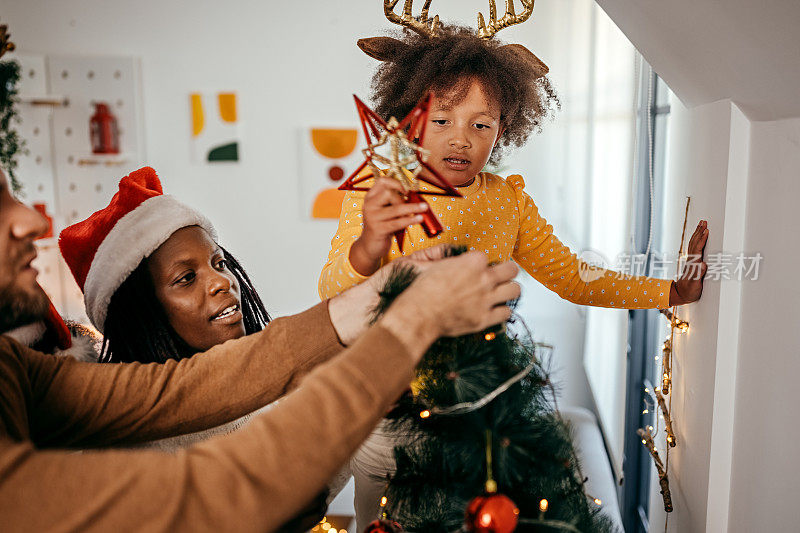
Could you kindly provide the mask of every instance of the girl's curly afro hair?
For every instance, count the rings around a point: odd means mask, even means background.
[[[436,38],[425,37],[406,31],[401,41],[388,38],[374,38],[384,41],[380,57],[367,48],[366,40],[359,41],[359,45],[368,54],[384,60],[372,79],[372,99],[380,116],[402,118],[431,90],[438,95],[447,95],[455,105],[465,97],[473,80],[479,81],[488,95],[499,103],[504,130],[489,160],[489,164],[498,164],[506,147],[522,147],[533,131],[540,131],[544,119],[550,115],[554,108],[560,108],[560,102],[548,79],[542,73],[542,64],[537,65],[530,58],[535,56],[519,45],[504,45],[498,41],[481,39],[472,29],[456,26],[442,26]]]

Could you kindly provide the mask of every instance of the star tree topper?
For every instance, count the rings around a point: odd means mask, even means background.
[[[359,186],[359,184],[374,177],[384,176],[397,180],[404,190],[404,202],[409,203],[426,203],[422,195],[462,197],[460,192],[426,162],[429,152],[423,148],[423,143],[431,97],[429,93],[399,122],[392,116],[387,123],[354,94],[355,102],[368,147],[362,150],[366,160],[340,185],[339,190],[368,191],[369,187]],[[423,219],[421,224],[428,237],[434,237],[442,232],[442,226],[429,207],[422,215]],[[405,228],[396,232],[394,237],[402,254]],[[441,191],[421,191],[418,184],[422,181],[441,189]],[[385,156],[377,152],[378,147],[389,146],[389,155]],[[407,168],[415,162],[416,166],[412,169]],[[386,166],[388,168],[379,168],[378,163]],[[369,171],[361,174],[368,167]],[[426,170],[426,176],[421,173]]]

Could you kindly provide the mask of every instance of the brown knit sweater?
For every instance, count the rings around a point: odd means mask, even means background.
[[[0,335],[0,531],[273,531],[308,504],[359,445],[412,378],[412,358],[404,345],[390,332],[376,324],[347,350],[339,343],[324,302],[305,312],[273,321],[264,331],[214,347],[204,354],[163,364],[131,364],[99,365],[46,355],[31,350]],[[67,449],[135,443],[208,428],[246,414],[292,390],[277,407],[255,417],[244,430],[209,440],[173,454],[147,450],[100,450],[75,454]]]

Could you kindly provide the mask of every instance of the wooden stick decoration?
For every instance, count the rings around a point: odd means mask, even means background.
[[[672,422],[669,410],[666,403],[666,399],[659,388],[655,388],[654,394],[664,417],[667,444],[671,447],[675,447],[677,444],[677,440],[672,429]]]
[[[661,390],[665,394],[669,394],[671,383],[671,373],[672,371],[671,362],[672,342],[670,337],[663,343],[662,354],[662,381]]]
[[[682,332],[687,331],[689,326],[688,322],[674,316],[672,312],[668,309],[663,309],[659,311],[671,322],[674,320],[676,327]]]
[[[647,429],[638,429],[637,434],[642,438],[642,442],[647,448],[654,461],[659,477],[665,512],[671,513],[673,509],[668,477],[670,448],[677,447],[677,441],[673,428],[673,421],[671,417],[671,402],[673,389],[672,370],[672,361],[675,331],[684,332],[688,331],[689,323],[676,317],[677,306],[660,311],[670,321],[670,335],[664,342],[662,349],[662,371],[660,387],[654,387],[652,394],[657,402],[665,424],[666,446],[663,462],[654,443],[652,427],[647,425]],[[688,196],[678,256],[677,273],[681,272],[686,230],[690,200]],[[648,409],[646,408],[643,414],[648,414]],[[668,514],[665,529],[668,523]],[[645,392],[650,392],[646,387]]]
[[[659,483],[661,487],[661,493],[663,497],[665,511],[669,513],[673,511],[669,482],[666,468],[663,463],[655,446],[651,433],[649,431],[639,428],[636,433],[642,438],[642,443],[646,446],[653,458],[659,477]]]

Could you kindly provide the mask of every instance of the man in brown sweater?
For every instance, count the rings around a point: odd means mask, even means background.
[[[300,314],[275,320],[261,332],[219,346],[192,358],[160,364],[99,365],[50,356],[25,348],[8,337],[0,335],[0,530],[5,531],[273,531],[305,506],[354,451],[412,379],[413,368],[436,337],[474,332],[506,320],[511,312],[503,303],[520,295],[518,286],[511,281],[517,270],[511,263],[489,267],[483,254],[474,252],[455,258],[428,261],[415,281],[373,327],[366,324],[385,270],[363,284]],[[12,197],[5,177],[0,172],[0,332],[40,318],[47,310],[47,299],[36,282],[37,272],[29,266],[35,256],[34,239],[47,229],[41,216]],[[229,421],[264,405],[292,390],[282,401],[238,433],[212,439],[172,455],[154,451],[100,450],[75,454],[69,450],[123,445],[197,431]]]

